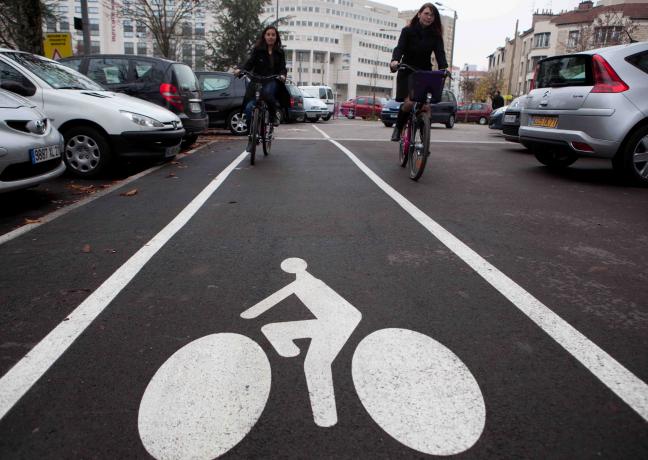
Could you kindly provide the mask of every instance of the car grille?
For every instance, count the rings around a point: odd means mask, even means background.
[[[518,136],[519,134],[519,126],[515,125],[504,125],[502,131],[504,135]]]
[[[16,163],[8,166],[0,175],[0,181],[7,182],[20,180],[36,176],[50,172],[58,167],[62,160],[60,157],[33,165],[31,162]]]

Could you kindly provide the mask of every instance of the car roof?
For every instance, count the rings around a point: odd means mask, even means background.
[[[62,58],[61,61],[74,59],[89,58],[114,58],[141,59],[145,59],[172,64],[185,64],[179,61],[170,60],[166,58],[152,56],[148,56],[125,54],[104,54],[100,53],[98,54],[78,55]]]
[[[648,41],[632,43],[612,46],[601,48],[587,50],[575,53],[550,56],[542,60],[549,60],[576,55],[590,55],[598,54],[604,56],[616,55],[617,53],[621,53],[624,55],[631,55],[643,51],[648,50]]]

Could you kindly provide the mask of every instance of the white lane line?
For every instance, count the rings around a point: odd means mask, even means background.
[[[480,141],[458,140],[447,141],[445,140],[435,140],[433,139],[429,142],[432,144],[436,143],[447,144],[498,144],[515,146],[515,144],[507,141]],[[319,137],[275,137],[274,140],[298,140],[315,141],[313,140],[326,141],[333,139],[331,138],[328,139]],[[390,139],[379,139],[349,138],[334,138],[338,141],[382,142],[391,142]],[[316,126],[312,128],[319,129]]]
[[[124,288],[156,253],[185,225],[227,178],[236,167],[249,153],[243,152],[225,169],[215,178],[164,228],[118,269],[96,290],[5,374],[0,380],[0,420],[4,417],[7,413],[42,376]]]
[[[642,417],[648,422],[648,385],[637,377],[612,357],[502,272],[483,258],[460,240],[446,230],[389,185],[363,163],[350,151],[318,128],[314,127],[325,136],[344,153],[381,189],[434,236],[474,270],[583,365]]]
[[[98,191],[91,196],[81,200],[75,203],[48,214],[38,219],[38,222],[26,224],[14,230],[0,236],[0,245],[16,238],[42,225],[52,221],[78,208],[88,204],[95,200],[122,188],[131,183],[149,174],[158,170],[167,165],[166,163],[148,169],[126,179],[106,189]],[[181,159],[198,150],[214,143],[215,141],[214,141],[186,152],[182,154],[176,155],[175,160]]]

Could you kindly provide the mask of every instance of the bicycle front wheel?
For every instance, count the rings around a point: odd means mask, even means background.
[[[257,343],[243,335],[230,333],[219,333],[200,338],[189,343],[172,355],[157,371],[147,386],[140,404],[138,416],[138,431],[144,447],[155,459],[211,459],[223,455],[245,438],[261,416],[268,400],[271,384],[271,368],[266,354]]]
[[[256,148],[259,135],[260,121],[260,109],[257,107],[255,107],[252,114],[252,122],[250,128],[250,142],[251,147],[250,156],[250,164],[254,165],[255,160]]]
[[[422,112],[416,119],[412,132],[409,163],[410,163],[410,178],[415,181],[419,179],[423,173],[429,153],[430,133],[430,119],[428,114]]]
[[[269,113],[266,109],[262,125],[262,139],[263,151],[265,156],[269,155],[271,151],[273,136],[274,125],[270,121],[269,117]]]
[[[408,160],[412,137],[412,123],[409,117],[405,126],[401,131],[401,136],[399,144],[399,162],[401,167],[406,167]]]

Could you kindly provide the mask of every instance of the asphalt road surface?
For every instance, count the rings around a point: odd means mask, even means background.
[[[392,130],[363,120],[335,120],[325,123],[280,126],[271,156],[261,158],[250,168],[242,139],[212,143],[177,161],[157,167],[80,205],[0,238],[0,458],[401,458],[452,456],[468,458],[648,458],[648,256],[648,190],[626,186],[616,179],[608,163],[582,159],[564,172],[548,171],[523,149],[476,125],[434,126],[431,158],[420,182],[411,181],[397,163],[396,144],[387,141]]]

